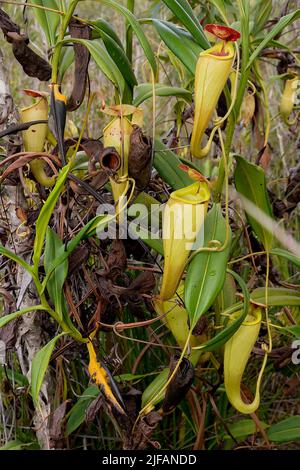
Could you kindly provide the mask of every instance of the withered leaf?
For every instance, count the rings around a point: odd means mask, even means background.
[[[10,322],[0,329],[0,340],[1,342],[2,340],[5,345],[5,349],[7,353],[10,350],[14,350],[17,339],[18,330],[18,326],[20,322],[20,318],[18,318]]]
[[[28,76],[37,78],[41,81],[48,81],[51,77],[51,68],[50,64],[33,51],[28,45],[29,43],[29,39],[20,33],[20,27],[10,19],[9,15],[0,8],[0,27],[2,30],[7,41],[12,44],[13,53],[15,57],[21,65],[24,71]]]
[[[146,271],[141,273],[134,279],[130,285],[126,290],[126,295],[145,294],[151,292],[154,288],[156,284],[155,278],[153,273],[149,271]]]
[[[81,141],[81,147],[85,152],[87,155],[89,159],[89,164],[91,167],[89,166],[89,171],[96,171],[96,165],[97,161],[99,164],[100,156],[102,155],[103,149],[103,145],[101,141],[100,140],[92,139],[85,139]]]
[[[88,71],[88,67],[90,59],[90,54],[87,48],[81,44],[73,44],[73,49],[74,47],[75,61],[74,80],[72,93],[67,102],[67,111],[73,111],[79,108],[84,98],[87,83]],[[72,38],[87,39],[91,39],[92,35],[90,26],[81,22],[76,18],[73,17],[69,24],[69,30]]]
[[[172,411],[180,402],[184,397],[190,388],[192,384],[194,377],[194,368],[188,359],[184,357],[181,362],[177,371],[174,377],[168,387],[165,396],[162,408],[165,413]],[[174,370],[180,357],[176,355],[171,358],[170,367],[170,371],[169,378]]]
[[[135,427],[135,431],[132,437],[132,449],[137,450],[142,450],[146,448],[153,447],[157,447],[157,443],[151,440],[152,435],[159,423],[162,419],[162,417],[158,412],[152,411],[145,416],[139,421],[137,426]]]
[[[270,149],[268,145],[265,145],[258,153],[258,155],[256,160],[256,164],[261,166],[264,170],[267,170],[271,159]]]
[[[64,435],[62,423],[66,413],[66,409],[68,401],[66,400],[56,409],[52,415],[51,423],[50,428],[50,446],[52,449],[55,448],[62,448],[63,446],[63,442],[59,442],[64,440]]]
[[[114,279],[127,268],[127,260],[126,251],[123,243],[120,239],[115,239],[112,243],[110,252],[107,261],[108,277]]]
[[[128,168],[129,176],[135,179],[137,191],[141,191],[147,187],[149,183],[151,178],[152,164],[152,144],[151,140],[148,136],[144,135],[140,127],[134,125],[133,127],[134,129],[131,135],[130,142],[129,159]]]
[[[101,408],[103,407],[104,399],[102,394],[99,394],[91,403],[88,407],[86,411],[86,413],[85,420],[88,424],[93,422]]]
[[[127,414],[126,415],[118,412],[117,410],[113,410],[113,414],[117,421],[122,435],[123,445],[123,450],[128,450],[133,449],[132,436],[132,430],[140,409],[141,403],[141,392],[135,389],[136,388],[132,388],[125,394],[123,394],[123,398],[126,406]]]
[[[195,326],[193,330],[193,334],[194,336],[198,336],[202,335],[202,334],[205,330],[207,326],[207,318],[203,316],[198,320],[198,321]]]
[[[68,274],[71,275],[81,267],[87,260],[89,256],[89,250],[86,245],[81,245],[75,249],[71,254],[69,257],[69,269]]]
[[[33,153],[29,154],[25,154],[21,156],[7,168],[5,170],[2,174],[0,178],[0,181],[4,180],[7,176],[16,170],[22,167],[26,164],[32,160],[39,158],[44,160],[47,161],[48,159],[51,160],[57,164],[59,164],[59,162],[55,156],[53,155],[48,155],[46,156],[42,154],[44,153]]]

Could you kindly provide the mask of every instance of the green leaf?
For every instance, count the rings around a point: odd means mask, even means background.
[[[66,435],[69,436],[73,432],[84,422],[85,418],[85,414],[88,407],[91,403],[100,393],[98,386],[92,385],[87,388],[70,411],[66,429]]]
[[[268,306],[272,307],[275,306],[300,306],[300,294],[298,290],[283,288],[268,288]],[[250,295],[251,302],[259,304],[265,304],[265,287],[261,287],[254,290]],[[242,302],[238,302],[222,313],[232,313],[237,311],[242,308],[243,304]],[[227,270],[231,273],[235,275],[234,277],[238,276],[232,271]],[[239,282],[241,286],[242,287],[241,281]]]
[[[231,233],[230,231],[229,239],[224,250],[219,252],[206,252],[208,251],[199,252],[192,260],[188,268],[187,277],[185,283],[185,303],[191,322],[191,328],[193,328],[199,319],[210,307],[221,290],[225,280],[227,263],[229,255],[231,243]],[[226,221],[223,216],[220,204],[214,204],[205,219],[204,224],[204,247],[208,247],[211,240],[219,240],[222,246],[225,242],[226,238]]]
[[[65,308],[65,301],[63,291],[63,287],[68,271],[68,259],[65,259],[52,273],[48,280],[47,285],[47,290],[51,299],[54,303],[55,309],[61,319],[62,319]],[[64,244],[63,243],[55,232],[48,226],[46,234],[46,238],[44,258],[44,263],[46,275],[49,273],[49,269],[53,261],[54,261],[64,248]]]
[[[256,59],[264,48],[268,46],[269,42],[281,33],[281,31],[285,28],[290,24],[300,18],[300,9],[299,9],[281,18],[254,51],[250,57],[247,68],[250,68],[255,59]]]
[[[241,287],[244,298],[244,302],[233,306],[225,310],[224,315],[228,315],[236,312],[242,309],[241,313],[234,321],[229,323],[225,328],[218,333],[212,338],[200,346],[195,348],[197,350],[207,351],[211,351],[215,350],[219,348],[223,345],[230,339],[240,326],[245,319],[249,311],[250,297],[247,287],[244,281],[238,274],[230,270],[226,271],[231,274]]]
[[[64,246],[59,249],[60,253],[57,253],[56,259],[52,261],[48,267],[48,272],[42,283],[43,289],[44,290],[53,271],[61,264],[66,260],[75,249],[83,238],[88,236],[92,234],[96,229],[100,230],[104,229],[107,225],[107,223],[113,219],[113,216],[99,215],[90,220],[78,233],[68,244],[68,245],[66,250]]]
[[[15,440],[14,440],[7,442],[4,446],[0,447],[0,452],[1,450],[6,451],[12,451],[21,450],[25,447],[31,446],[32,445],[32,441],[31,443],[24,443],[17,439]]]
[[[92,35],[92,39],[97,39],[101,38],[101,32],[107,33],[105,34],[109,36],[119,45],[119,46],[124,52],[124,48],[120,39],[118,35],[107,21],[103,19],[98,19],[89,23],[93,29]]]
[[[12,313],[4,316],[2,317],[0,317],[0,328],[4,327],[5,325],[19,317],[27,313],[37,310],[46,310],[44,306],[42,305],[37,305],[35,306],[27,307],[18,311]]]
[[[125,53],[123,48],[119,46],[119,44],[109,35],[105,31],[99,30],[100,34],[108,53],[119,69],[123,77],[131,88],[138,84],[130,62]]]
[[[227,19],[227,15],[226,6],[224,0],[209,0],[210,3],[213,4],[218,11],[222,18],[226,25]]]
[[[285,258],[299,268],[300,268],[300,258],[289,252],[285,250],[278,248],[274,248],[273,250],[272,248],[271,254],[281,257]]]
[[[59,67],[59,72],[60,80],[62,81],[64,76],[66,72],[72,64],[74,62],[75,56],[73,47],[66,47],[62,49],[62,52]]]
[[[111,7],[116,10],[124,16],[128,22],[135,34],[140,44],[144,51],[146,57],[155,75],[157,71],[156,59],[151,46],[144,33],[139,23],[136,18],[129,10],[119,3],[118,3],[113,0],[98,0],[102,5],[106,5]]]
[[[78,43],[84,45],[89,51],[96,64],[105,75],[119,90],[120,95],[122,96],[124,92],[125,88],[125,81],[116,63],[112,60],[110,56],[104,47],[98,42],[91,40],[75,38],[67,38],[62,41],[63,44],[72,43]]]
[[[266,181],[264,170],[260,167],[251,163],[250,163],[240,156],[236,156],[237,163],[234,175],[236,189],[244,198],[254,204],[262,212],[271,218],[273,218],[272,212],[267,192]],[[245,209],[248,220],[256,235],[267,251],[271,249],[273,239],[273,235],[255,218],[247,213],[247,209]]]
[[[186,172],[179,168],[181,162],[177,155],[165,146],[160,140],[156,139],[155,141],[154,160],[154,166],[157,171],[164,181],[171,186],[175,190],[180,189],[195,182],[191,179]]]
[[[151,238],[151,233],[145,228],[140,225],[139,225],[138,229],[139,233],[139,238],[148,246],[152,249],[153,249],[158,253],[162,255],[163,255],[164,251],[163,250],[163,243],[161,238]],[[134,226],[136,225],[134,221],[132,221],[131,223],[130,221],[130,226]]]
[[[28,387],[29,383],[28,378],[24,375],[21,373],[20,373],[13,369],[7,368],[6,369],[6,373],[9,380],[15,383],[16,383],[22,387]]]
[[[37,20],[42,28],[44,32],[49,46],[53,46],[56,42],[56,31],[60,21],[60,14],[38,8],[32,8]],[[27,3],[29,3],[42,6],[56,10],[60,10],[56,1],[57,0],[31,0]]]
[[[141,380],[141,379],[152,375],[156,375],[156,372],[152,373],[151,372],[149,373],[141,374],[137,374],[125,373],[120,375],[114,376],[115,381],[118,382],[130,382],[132,381],[137,382]]]
[[[300,415],[295,415],[297,416],[292,416],[271,426],[268,431],[268,436],[271,441],[276,442],[281,442],[300,441]]]
[[[254,434],[257,432],[257,428],[253,420],[251,419],[242,419],[228,426],[228,428],[234,438],[238,441],[244,440],[245,438]],[[269,426],[265,423],[260,422],[261,425],[263,429],[265,429]],[[231,439],[231,435],[227,434],[223,437]]]
[[[189,47],[193,52],[198,59],[200,53],[204,50],[198,43],[194,41],[193,36],[187,31],[183,28],[171,22],[160,20],[160,21],[174,32],[183,40],[185,45]]]
[[[33,274],[32,269],[32,267],[21,258],[13,252],[9,250],[2,245],[0,243],[0,254],[12,260],[21,266],[29,273],[32,275]]]
[[[297,325],[293,326],[285,327],[284,330],[288,331],[288,332],[293,334],[297,339],[300,339],[300,325]]]
[[[50,359],[54,348],[58,339],[65,334],[64,332],[56,336],[49,342],[39,351],[35,355],[32,362],[31,375],[31,386],[32,396],[34,403],[37,408],[38,402],[39,394]]]
[[[152,404],[154,407],[158,403],[164,398],[165,394],[165,390],[161,391],[166,383],[167,381],[170,369],[166,368],[161,372],[160,372],[144,391],[142,397],[142,408],[144,408],[148,403],[152,402],[153,398],[156,397]]]
[[[34,267],[34,271],[35,275],[37,275],[45,238],[45,236],[49,221],[51,217],[56,204],[68,175],[70,169],[70,165],[68,163],[61,171],[59,175],[55,185],[41,210],[38,218],[36,224],[36,234],[34,242],[33,259]]]
[[[188,102],[192,102],[192,94],[187,90],[183,88],[177,87],[168,86],[163,84],[155,84],[155,95],[160,97],[175,96],[183,99]],[[137,86],[135,90],[135,97],[133,103],[134,106],[139,106],[143,102],[148,99],[153,97],[153,85],[150,83],[144,83]]]
[[[253,26],[251,32],[251,34],[256,35],[261,31],[262,31],[266,23],[269,19],[272,11],[272,0],[261,0],[256,3],[256,4],[251,16],[252,16],[253,20]]]
[[[190,73],[194,76],[198,58],[200,53],[202,49],[196,53],[182,33],[182,36],[173,28],[169,26],[171,24],[165,21],[157,20],[153,20],[153,23],[160,37],[166,45],[171,51],[183,64]]]
[[[191,34],[197,43],[204,49],[210,48],[210,44],[206,37],[202,27],[198,19],[195,15],[190,5],[187,0],[163,0],[163,1],[173,13],[176,17],[186,28]]]
[[[299,290],[283,288],[275,287],[277,288],[268,288],[268,306],[283,306],[285,305],[290,306],[295,306],[300,305],[300,294]],[[251,299],[255,302],[265,304],[265,287],[261,287],[255,289],[250,295]]]

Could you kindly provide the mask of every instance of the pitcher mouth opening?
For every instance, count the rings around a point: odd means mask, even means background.
[[[184,188],[177,190],[170,194],[170,198],[175,202],[190,204],[202,204],[207,202],[210,198],[210,191],[208,186],[206,182],[197,182]]]
[[[200,56],[205,57],[210,57],[215,58],[221,60],[232,60],[234,56],[234,49],[232,43],[228,43],[225,41],[220,41],[209,49],[204,51],[200,53]]]
[[[252,310],[251,313],[248,314],[246,318],[242,323],[243,326],[254,326],[261,322],[262,317],[261,310],[259,309],[254,309],[256,310]],[[232,315],[233,319],[234,319],[240,315],[237,314]]]

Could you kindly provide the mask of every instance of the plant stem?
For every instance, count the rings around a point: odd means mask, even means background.
[[[9,0],[2,0],[1,3],[16,5],[26,7],[26,8],[29,7],[42,10],[56,13],[62,15],[64,15],[64,12],[62,11],[47,7],[40,5],[25,2],[21,2]]]
[[[57,44],[55,48],[52,60],[52,78],[51,80],[53,84],[57,84],[58,76],[59,64],[63,43],[61,42],[64,38],[67,29],[70,21],[73,15],[75,9],[80,0],[72,0],[70,4],[69,8],[62,22],[59,35]]]

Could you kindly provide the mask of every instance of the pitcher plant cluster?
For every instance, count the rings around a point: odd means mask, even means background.
[[[42,10],[44,2],[30,2],[43,28],[43,18],[54,18],[54,30],[48,30],[52,76],[48,92],[26,89],[24,93],[29,104],[20,109],[24,152],[19,153],[24,163],[17,168],[26,173],[25,184],[37,193],[39,187],[46,196],[36,223],[32,262],[28,263],[1,245],[1,254],[21,265],[31,276],[40,299],[39,305],[14,312],[0,318],[0,327],[33,309],[46,311],[62,331],[37,354],[32,366],[31,384],[34,403],[38,409],[40,390],[50,357],[59,338],[67,335],[87,349],[89,378],[98,386],[112,415],[120,427],[128,413],[120,388],[97,351],[102,339],[101,314],[94,316],[86,328],[71,312],[62,291],[68,272],[68,260],[82,242],[94,237],[95,245],[132,238],[146,246],[155,262],[155,287],[148,296],[152,311],[150,319],[128,324],[122,319],[105,326],[113,333],[124,338],[125,331],[160,322],[173,335],[176,351],[170,362],[142,391],[141,407],[129,429],[134,433],[142,419],[154,410],[161,416],[172,413],[191,388],[196,375],[212,360],[222,377],[228,401],[241,414],[254,414],[260,406],[260,390],[268,358],[272,350],[272,332],[268,309],[274,305],[299,304],[299,294],[284,288],[277,294],[269,285],[270,257],[275,249],[274,236],[245,206],[247,221],[260,245],[266,264],[265,285],[249,292],[246,282],[230,260],[233,247],[229,186],[233,167],[237,193],[247,201],[253,199],[267,218],[273,219],[263,169],[240,156],[235,156],[232,150],[236,126],[248,128],[256,112],[258,95],[265,97],[258,65],[259,56],[269,42],[249,49],[249,1],[239,1],[241,17],[238,31],[227,23],[202,25],[183,13],[180,19],[187,30],[165,21],[152,21],[166,46],[171,48],[167,33],[193,44],[189,68],[190,88],[186,90],[167,88],[158,83],[158,61],[143,31],[143,21],[138,22],[131,10],[112,0],[94,2],[114,9],[125,18],[127,33],[126,51],[111,26],[103,20],[86,20],[74,15],[80,1],[51,2],[51,8]],[[193,109],[189,153],[172,152],[155,136],[155,106],[160,96],[176,96],[178,92]],[[52,215],[61,197],[66,201],[66,215],[70,210],[70,196],[75,190],[86,195],[88,201],[97,200],[97,213],[70,237],[62,238],[53,228]],[[90,56],[113,86],[112,96],[104,96],[101,90],[91,91],[78,133],[70,131],[68,120],[71,112],[82,105],[86,90],[86,78]],[[291,68],[282,77],[282,95],[277,108],[286,126],[294,126],[299,118],[297,95],[299,80],[298,68]],[[75,64],[81,46],[81,64],[88,63],[82,79],[75,76],[77,103],[68,99],[63,67],[70,60],[69,51],[75,51]],[[134,32],[146,57],[149,82],[138,85],[132,66],[132,36]],[[246,368],[255,345],[261,351],[261,369],[257,374],[254,395],[244,393],[243,381],[247,382]],[[98,114],[101,139],[88,139],[89,116],[93,108]],[[148,190],[150,181],[158,173],[163,183],[163,200],[157,201]],[[145,123],[143,102],[148,99],[153,109],[153,133]],[[206,176],[203,170],[218,156],[215,176]],[[76,22],[86,29],[88,36],[73,35],[72,22]],[[176,4],[187,2],[165,2],[176,17]],[[7,166],[1,177],[1,181],[16,168]],[[252,192],[252,182],[259,185],[259,195]],[[296,256],[282,249],[276,256]],[[199,328],[205,318],[211,327]],[[268,333],[262,332],[262,324]]]

